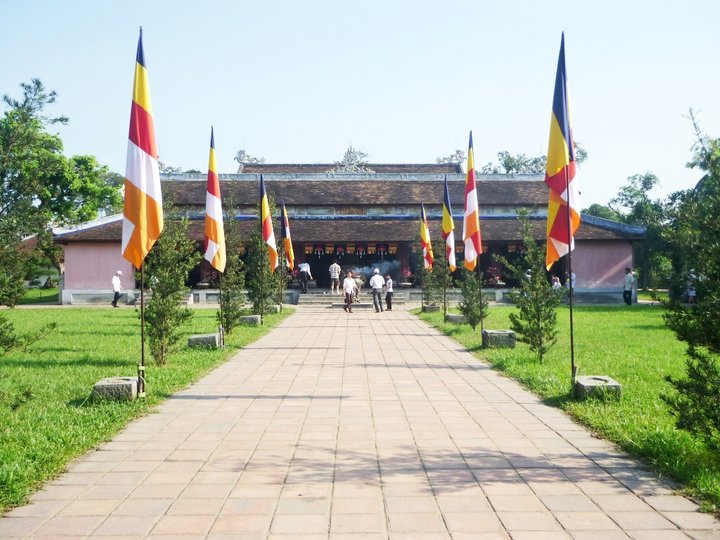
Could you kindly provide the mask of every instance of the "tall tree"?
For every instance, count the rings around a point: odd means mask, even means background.
[[[155,362],[162,365],[166,363],[173,348],[180,339],[180,329],[193,315],[192,311],[183,305],[188,293],[187,281],[190,270],[198,264],[201,258],[196,243],[188,238],[188,219],[174,219],[167,221],[162,233],[144,262],[145,281],[151,289],[152,294],[145,311],[146,332],[150,346],[150,350]]]
[[[667,237],[675,252],[673,282],[677,289],[684,284],[695,288],[697,295],[696,304],[684,305],[679,295],[671,295],[665,320],[669,327],[688,345],[686,362],[687,378],[668,379],[676,391],[662,397],[677,416],[678,426],[697,434],[715,449],[720,449],[720,373],[718,363],[720,356],[720,241],[720,156],[720,139],[712,139],[702,134],[695,117],[691,110],[697,140],[689,167],[701,169],[705,174],[695,189],[676,195]]]
[[[520,213],[524,249],[519,259],[514,262],[498,257],[510,271],[512,277],[520,283],[520,287],[512,292],[511,296],[518,311],[510,314],[511,327],[519,336],[519,340],[527,343],[531,351],[536,353],[541,364],[545,355],[556,341],[557,331],[557,309],[560,299],[558,292],[553,290],[545,269],[545,258],[544,247],[537,244],[532,235],[530,222],[526,213]]]
[[[245,293],[245,268],[240,254],[245,249],[239,228],[239,222],[234,219],[237,210],[233,200],[229,199],[226,211],[225,228],[226,252],[227,256],[225,270],[221,277],[222,285],[219,299],[220,309],[217,314],[218,321],[223,328],[226,334],[230,334],[234,328],[238,326],[241,318],[244,313]]]
[[[546,167],[546,162],[547,158],[545,155],[532,157],[527,156],[523,153],[513,154],[507,151],[500,151],[497,155],[497,163],[490,162],[484,165],[479,171],[482,174],[544,174]],[[576,162],[578,165],[584,162],[588,157],[588,153],[580,143],[575,141]]]
[[[640,225],[646,227],[645,241],[634,244],[634,252],[635,264],[640,270],[640,282],[642,287],[665,285],[664,281],[669,269],[669,259],[667,253],[667,246],[663,236],[663,230],[666,224],[667,214],[667,202],[661,199],[655,199],[651,198],[651,192],[658,184],[658,177],[650,171],[643,174],[637,174],[627,177],[628,183],[621,188],[617,196],[610,200],[608,205],[619,217],[621,222],[633,225]]]
[[[617,211],[613,210],[610,206],[606,205],[602,205],[597,203],[593,203],[588,208],[582,209],[581,213],[614,221],[622,222],[622,217]]]
[[[3,101],[8,108],[0,120],[0,242],[7,246],[15,246],[24,238],[31,235],[40,235],[39,249],[50,247],[48,229],[54,225],[68,225],[93,219],[105,211],[119,208],[121,201],[119,189],[108,182],[109,171],[91,156],[75,156],[68,158],[63,155],[63,144],[59,136],[48,133],[48,128],[53,125],[67,123],[67,118],[48,116],[45,110],[56,101],[56,93],[46,89],[40,80],[34,79],[29,83],[21,83],[22,96],[19,100],[4,94]],[[0,267],[6,263],[0,259]]]

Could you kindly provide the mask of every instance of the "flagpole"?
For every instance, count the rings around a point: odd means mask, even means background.
[[[225,344],[224,339],[224,324],[223,313],[222,304],[223,306],[222,297],[222,272],[218,272],[218,288],[219,290],[218,295],[219,311],[220,321],[219,328],[220,346],[224,347]]]
[[[144,290],[144,265],[141,265],[140,269],[141,281],[140,293],[141,313],[141,362],[138,368],[138,380],[137,387],[138,397],[145,397],[146,394],[145,389],[145,327],[145,313]]]
[[[279,283],[278,285],[279,289],[279,308],[281,313],[282,311],[285,273],[286,256],[284,248],[284,238],[281,238],[281,244],[283,245],[282,252],[282,258],[281,256]]]
[[[574,304],[574,289],[572,265],[571,248],[573,241],[572,231],[571,210],[569,184],[569,167],[564,167],[565,189],[567,196],[566,202],[567,206],[568,243],[568,264],[569,294],[570,351],[571,353],[571,384],[574,388],[577,374],[577,367],[575,363],[574,338],[573,306]]]

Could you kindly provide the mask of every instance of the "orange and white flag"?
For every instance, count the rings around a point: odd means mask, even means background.
[[[260,180],[260,196],[262,238],[267,247],[267,249],[271,271],[274,272],[279,265],[278,258],[278,253],[272,221],[270,213],[269,202],[265,188],[263,176],[261,173]]]
[[[479,212],[474,164],[474,157],[472,135],[472,130],[469,137],[469,144],[467,168],[464,196],[463,237],[464,247],[464,265],[468,270],[473,271],[476,267],[478,258],[482,252],[481,245],[481,236],[479,220]]]
[[[145,258],[163,230],[163,213],[157,149],[155,138],[148,79],[143,50],[141,28],[137,51],[130,122],[128,150],[124,186],[124,205],[121,252],[123,257],[137,268],[141,267]]]
[[[204,257],[218,272],[224,272],[226,261],[226,256],[224,228],[219,179],[217,171],[214,137],[214,129],[211,128],[211,136],[206,197],[205,232],[205,248]]]
[[[432,268],[434,260],[434,256],[431,242],[429,229],[426,212],[423,203],[421,203],[420,233],[424,267],[427,271],[432,272]]]

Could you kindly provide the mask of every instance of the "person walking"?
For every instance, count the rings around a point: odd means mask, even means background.
[[[353,277],[352,271],[348,271],[347,275],[343,281],[343,291],[345,295],[345,304],[343,308],[347,313],[352,313],[352,308],[353,296],[355,292],[356,283]]]
[[[335,259],[329,268],[330,279],[331,293],[334,294],[340,294],[340,284],[339,279],[341,270],[340,266]]]
[[[121,287],[121,280],[120,276],[122,276],[122,271],[118,270],[113,277],[112,280],[113,299],[111,303],[112,307],[119,307],[117,304],[118,300],[119,300],[122,288]]]
[[[383,312],[382,295],[382,290],[384,285],[384,281],[382,277],[379,272],[379,269],[375,268],[373,271],[373,275],[370,280],[369,284],[372,290],[373,304],[376,312]]]
[[[393,286],[393,281],[389,273],[386,277],[385,284],[386,295],[385,298],[386,302],[386,306],[387,311],[392,311]]]
[[[307,262],[303,262],[298,265],[300,275],[301,287],[303,293],[307,292],[308,281],[313,279],[311,272],[310,266]]]
[[[631,269],[626,266],[625,271],[623,291],[623,299],[627,306],[632,304],[632,293],[634,282],[634,278]]]

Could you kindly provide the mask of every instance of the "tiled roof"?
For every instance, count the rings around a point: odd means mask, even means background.
[[[333,179],[285,180],[265,179],[266,190],[279,202],[282,197],[288,206],[391,205],[441,204],[444,187],[443,178],[419,181],[403,180],[337,180]],[[545,206],[548,200],[548,188],[541,180],[504,180],[477,181],[478,204],[482,207],[495,206]],[[194,206],[201,207],[205,205],[206,180],[164,180],[162,186],[164,198],[179,206]],[[221,192],[224,201],[232,201],[239,206],[257,205],[259,197],[259,182],[243,180],[221,180]],[[462,208],[464,196],[464,179],[449,179],[448,184],[453,211]]]
[[[408,174],[421,173],[443,174],[462,173],[463,171],[459,164],[434,164],[364,164],[363,166],[377,174],[400,174],[404,173]],[[308,173],[323,174],[335,169],[338,165],[331,163],[326,164],[245,164],[242,170],[243,173],[256,173],[269,174],[278,173],[285,174]]]
[[[291,232],[293,240],[297,242],[308,242],[317,241],[340,242],[385,241],[404,242],[415,241],[419,231],[419,223],[417,219],[352,220],[334,219],[296,219],[291,221]],[[122,220],[119,216],[116,221],[106,223],[95,227],[63,233],[55,237],[58,243],[79,242],[120,242],[122,234]],[[521,236],[519,220],[510,218],[489,219],[481,219],[481,231],[484,242],[517,242]],[[575,236],[578,241],[589,240],[629,240],[642,238],[642,234],[630,234],[592,224],[583,223]],[[191,220],[190,225],[190,236],[198,242],[202,241],[204,233],[204,220]],[[539,241],[545,241],[546,223],[544,219],[539,219],[532,222],[534,237]],[[240,220],[240,234],[249,236],[253,226],[257,226],[257,221],[252,219]],[[440,239],[440,220],[429,220],[432,239]],[[456,219],[455,225],[456,242],[461,242],[462,223]],[[276,220],[275,225],[277,230],[278,224]]]

